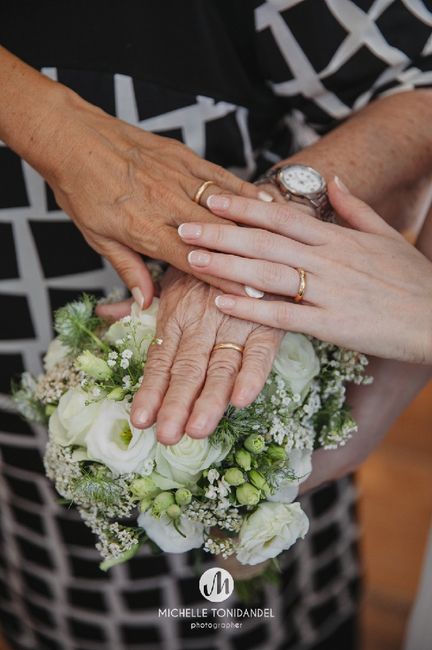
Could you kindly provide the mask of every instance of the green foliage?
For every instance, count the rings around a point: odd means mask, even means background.
[[[54,319],[54,327],[62,343],[67,346],[73,351],[77,352],[89,347],[102,347],[104,350],[106,347],[94,333],[97,328],[102,322],[95,314],[96,298],[84,293],[80,299],[71,302],[60,308],[55,312]]]

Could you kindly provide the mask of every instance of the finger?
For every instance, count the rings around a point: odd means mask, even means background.
[[[180,440],[185,431],[185,426],[194,402],[202,387],[205,380],[209,357],[214,343],[214,336],[207,337],[207,333],[202,333],[200,324],[200,330],[197,328],[189,330],[183,336],[179,345],[172,365],[170,382],[157,416],[157,439],[164,444],[174,444]]]
[[[199,397],[196,401],[189,419],[186,424],[185,429],[190,436],[196,438],[206,437],[213,433],[227,408],[235,380],[241,367],[242,355],[239,351],[226,349],[213,351],[210,357],[205,384]]]
[[[286,265],[260,260],[256,260],[202,250],[194,250],[188,255],[188,260],[192,268],[202,270],[207,274],[230,280],[234,278],[244,284],[265,292],[292,297],[296,296],[299,288],[299,273],[296,269]],[[321,278],[308,271],[307,276],[307,285],[304,299],[315,304],[322,298]]]
[[[313,257],[306,246],[287,237],[256,228],[239,228],[235,226],[212,224],[186,223],[179,226],[178,233],[184,241],[218,251],[254,258],[287,264],[294,266],[309,266]]]
[[[207,201],[207,205],[213,213],[226,219],[245,224],[262,228],[289,237],[306,244],[318,245],[324,243],[328,240],[333,224],[326,224],[313,217],[306,214],[295,208],[293,204],[287,203],[281,204],[273,202],[268,202],[227,195],[211,195]]]
[[[155,338],[163,340],[161,345],[153,344],[149,347],[141,386],[134,398],[131,411],[131,420],[133,425],[138,428],[146,428],[153,424],[169,385],[171,368],[181,339],[181,331],[175,322],[168,321],[167,325],[162,325],[158,319]]]
[[[196,175],[204,181],[209,180],[214,181],[217,186],[236,195],[253,198],[257,198],[260,188],[255,185],[238,177],[221,166],[215,164],[207,161],[203,161],[199,159],[194,169]]]
[[[329,196],[332,206],[341,217],[351,226],[363,232],[387,235],[393,234],[397,236],[397,232],[369,206],[358,198],[351,194],[343,182],[337,176],[329,184],[328,188]]]
[[[135,299],[131,298],[126,300],[113,303],[101,304],[96,307],[96,314],[100,317],[108,321],[115,321],[120,319],[130,314],[131,308],[134,300]]]
[[[272,368],[273,362],[278,350],[279,345],[285,332],[262,327],[253,331],[246,342],[241,370],[236,379],[230,402],[238,408],[244,408],[250,404],[256,399],[263,388]]]
[[[154,287],[152,278],[140,254],[132,250],[126,246],[118,242],[106,239],[100,247],[102,254],[110,262],[132,294],[142,310],[147,307],[152,303],[154,291]]]
[[[265,301],[231,295],[216,296],[215,305],[224,313],[239,318],[279,329],[302,333],[314,336],[318,336],[324,340],[327,328],[323,318],[323,309],[306,305],[280,301]]]

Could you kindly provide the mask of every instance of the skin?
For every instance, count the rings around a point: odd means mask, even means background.
[[[329,187],[329,196],[336,211],[351,228],[321,222],[298,211],[294,204],[281,205],[234,197],[215,196],[208,199],[208,205],[216,214],[249,226],[239,229],[231,225],[186,223],[178,229],[182,240],[207,248],[193,251],[189,256],[190,268],[227,279],[235,279],[280,298],[271,302],[232,295],[219,295],[215,302],[223,313],[287,330],[302,332],[332,343],[366,353],[408,362],[432,364],[432,263],[364,203],[349,193],[345,187],[332,181]],[[299,283],[298,266],[306,271],[307,284],[302,305],[286,301],[297,294]]]

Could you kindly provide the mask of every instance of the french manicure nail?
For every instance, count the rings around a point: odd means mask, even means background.
[[[244,288],[246,293],[249,297],[259,299],[263,297],[264,296],[264,292],[262,291],[246,285]]]
[[[225,210],[229,208],[231,201],[232,200],[228,197],[220,195],[210,195],[207,200],[207,205],[210,209],[214,209]]]
[[[133,420],[136,424],[138,429],[141,426],[145,427],[149,419],[149,415],[150,415],[148,411],[142,408],[140,408],[135,411],[133,415]]]
[[[134,287],[131,289],[131,293],[135,301],[138,305],[140,309],[142,309],[144,304],[144,296],[140,288],[138,287]]]
[[[178,228],[178,232],[180,237],[190,239],[198,239],[202,233],[202,229],[201,225],[192,223],[182,223]]]
[[[272,195],[267,192],[262,190],[258,192],[258,198],[262,201],[268,202],[272,202],[274,199]]]
[[[334,181],[337,186],[339,189],[341,191],[346,194],[350,194],[350,192],[348,188],[338,176],[334,176]]]
[[[202,267],[206,267],[210,262],[211,258],[209,254],[205,252],[199,251],[191,251],[188,255],[188,259],[189,263],[195,266]]]
[[[235,300],[229,297],[221,295],[220,295],[215,298],[215,302],[216,306],[222,309],[226,308],[227,309],[233,308],[235,305]]]

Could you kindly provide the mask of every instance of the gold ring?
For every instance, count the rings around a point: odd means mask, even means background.
[[[306,273],[303,268],[300,268],[300,267],[296,269],[298,273],[299,277],[299,284],[297,293],[295,297],[294,298],[294,303],[298,303],[302,302],[306,288]]]
[[[151,345],[157,345],[159,346],[163,344],[163,339],[158,337],[154,337],[156,338],[153,338],[150,344]]]
[[[224,343],[220,343],[216,344],[213,348],[213,351],[221,349],[231,349],[239,352],[242,354],[244,350],[244,346],[238,345],[234,343],[228,342],[222,342]]]
[[[200,200],[203,194],[207,187],[213,184],[214,184],[212,180],[207,180],[202,183],[197,190],[193,198],[194,202],[198,204],[200,203]]]

